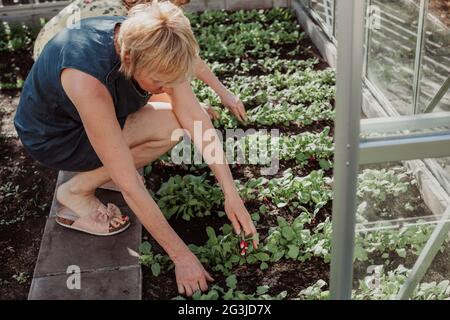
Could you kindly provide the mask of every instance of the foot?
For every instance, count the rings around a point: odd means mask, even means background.
[[[101,201],[92,193],[88,194],[75,192],[72,179],[64,183],[59,186],[56,192],[56,199],[63,205],[71,210],[80,217],[86,216],[90,212],[94,211],[101,205]]]
[[[69,209],[79,217],[84,217],[88,215],[93,212],[97,211],[100,206],[105,207],[103,203],[96,197],[94,193],[84,193],[73,191],[75,190],[72,179],[64,183],[59,186],[56,192],[56,199],[65,207]],[[116,217],[112,219],[111,224],[113,227],[117,227],[126,223],[129,219],[126,215],[121,217]]]
[[[60,225],[64,227],[93,235],[102,236],[111,236],[123,232],[130,226],[130,222],[128,221],[128,217],[122,215],[119,208],[112,203],[108,203],[108,206],[100,205],[96,211],[82,217],[74,217],[73,212],[65,206],[58,207],[56,222]],[[120,219],[114,219],[117,217],[123,217]],[[71,218],[65,218],[69,216]]]

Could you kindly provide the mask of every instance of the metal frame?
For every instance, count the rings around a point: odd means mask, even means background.
[[[433,175],[439,184],[446,193],[450,195],[450,177],[449,175],[437,161],[433,159],[424,159],[423,161],[426,166],[428,169]]]
[[[429,0],[421,0],[420,5],[420,9],[418,27],[416,48],[415,55],[416,53],[414,68],[413,93],[413,97],[412,114],[418,114],[418,107],[420,100],[421,87],[422,73],[422,65],[424,53],[425,35],[426,25],[426,21],[428,13]]]
[[[356,0],[341,1],[337,2],[338,44],[337,82],[336,95],[335,159],[334,172],[334,185],[332,250],[330,287],[331,299],[347,300],[351,299],[353,270],[353,258],[355,229],[356,195],[358,164],[359,135],[362,98],[362,79],[364,28],[364,1]]]
[[[398,300],[404,300],[409,298],[413,293],[415,289],[426,273],[449,233],[450,231],[450,208],[448,208],[441,218],[441,220],[434,230],[428,241],[419,256],[408,278],[400,290],[396,298]]]
[[[449,132],[421,134],[413,135],[409,134],[405,136],[393,136],[382,138],[378,138],[362,139],[360,146],[360,164],[370,164],[404,160],[411,160],[427,158],[435,158],[444,157],[450,155],[450,130]]]
[[[446,94],[450,87],[450,74],[442,86],[431,101],[429,103],[424,112],[424,113],[428,113],[433,112],[438,103],[439,103],[444,96]]]
[[[374,118],[361,120],[361,134],[380,133],[387,133],[403,131],[421,130],[443,128],[450,128],[450,113],[446,112],[439,113],[425,114],[414,116],[401,116],[393,118],[388,117],[384,118]]]

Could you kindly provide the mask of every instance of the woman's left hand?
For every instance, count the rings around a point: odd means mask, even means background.
[[[225,201],[224,208],[227,215],[232,224],[233,228],[237,235],[240,235],[242,230],[243,230],[246,237],[253,237],[253,245],[256,250],[258,247],[258,234],[255,227],[251,217],[246,208],[240,196],[237,193],[232,195],[225,195]]]
[[[244,122],[247,120],[247,116],[246,111],[244,105],[240,99],[236,96],[230,92],[228,91],[225,95],[221,97],[221,102],[224,106],[230,110],[239,121]]]

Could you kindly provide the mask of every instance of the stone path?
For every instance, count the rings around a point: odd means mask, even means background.
[[[48,299],[62,299],[66,300],[77,299],[141,299],[141,268],[136,257],[131,256],[127,248],[137,251],[141,240],[141,225],[133,213],[127,206],[120,192],[101,189],[97,189],[96,194],[103,203],[111,202],[116,204],[123,213],[130,216],[132,224],[128,230],[120,234],[109,237],[101,237],[93,236],[61,227],[55,221],[55,213],[59,205],[54,196],[49,217],[46,224],[28,298],[33,300]],[[71,178],[74,173],[59,171],[57,186]],[[78,274],[80,289],[76,289]],[[75,272],[69,268],[74,268]]]

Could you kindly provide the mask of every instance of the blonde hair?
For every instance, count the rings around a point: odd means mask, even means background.
[[[131,78],[138,70],[153,74],[163,75],[165,82],[170,83],[189,78],[193,73],[193,66],[199,54],[199,48],[191,28],[189,21],[180,8],[168,1],[162,2],[156,0],[149,4],[141,4],[134,7],[130,10],[128,18],[122,24],[117,39],[122,64],[120,70],[127,78]]]
[[[132,7],[137,5],[140,4],[152,3],[154,1],[152,0],[122,0],[123,3],[127,9],[128,10],[130,10]],[[167,0],[178,6],[181,6],[190,3],[190,0]]]

